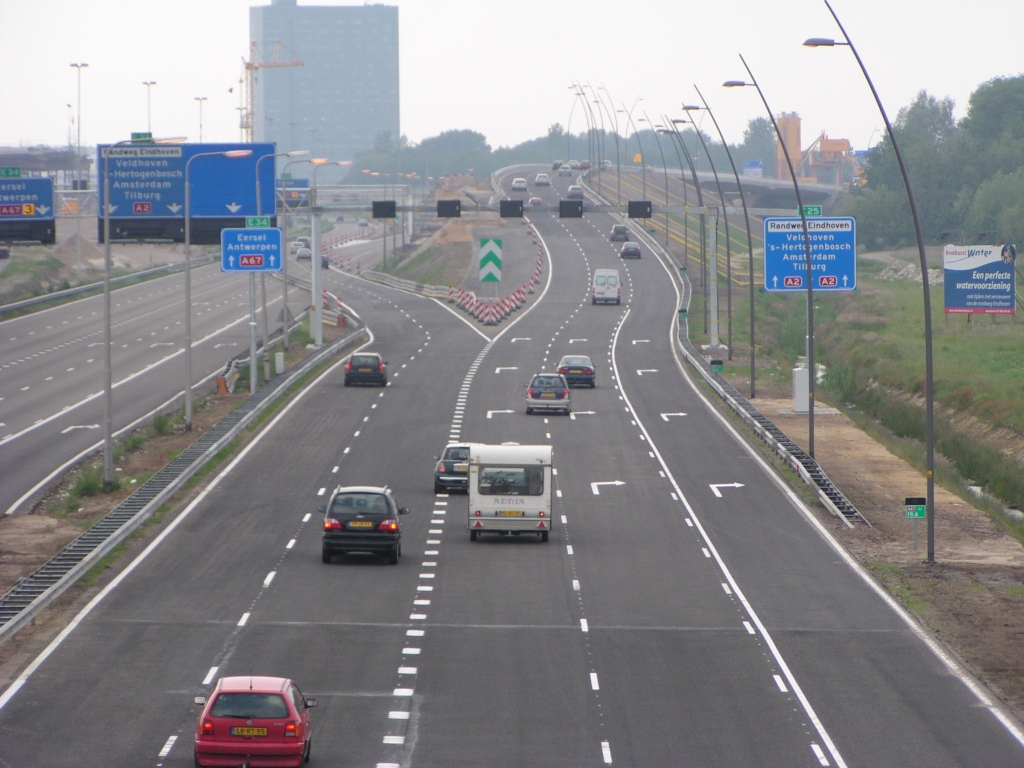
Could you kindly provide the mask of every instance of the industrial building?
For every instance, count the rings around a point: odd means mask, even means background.
[[[398,7],[380,4],[343,6],[301,6],[294,0],[272,0],[271,5],[250,7],[250,58],[246,65],[249,95],[242,116],[243,134],[258,142],[276,142],[278,152],[307,149],[313,157],[324,157],[331,161],[349,160],[357,154],[372,149],[378,136],[387,133],[394,144],[400,136]]]

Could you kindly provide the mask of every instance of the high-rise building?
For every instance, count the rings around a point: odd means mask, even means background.
[[[332,161],[351,159],[355,154],[372,149],[378,137],[387,133],[394,144],[400,136],[398,8],[381,4],[350,6],[299,6],[296,0],[272,0],[271,5],[250,7],[250,39],[269,62],[277,49],[279,60],[300,58],[304,66],[282,67],[261,67],[256,70],[253,92],[253,137],[256,142],[276,142],[278,152],[309,149],[312,157],[325,157]]]

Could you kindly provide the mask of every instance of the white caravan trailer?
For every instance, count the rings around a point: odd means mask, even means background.
[[[552,446],[507,444],[499,445],[473,444],[470,453],[468,488],[469,511],[468,522],[471,540],[476,540],[480,533],[497,533],[503,535],[519,535],[526,532],[536,533],[546,543],[553,521]]]

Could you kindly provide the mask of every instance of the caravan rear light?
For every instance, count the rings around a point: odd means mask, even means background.
[[[547,527],[543,521],[540,521],[537,527],[542,529]]]
[[[541,510],[539,513],[539,517],[544,517],[545,515],[545,511]]]
[[[481,516],[481,512],[480,510],[476,510],[474,514],[478,517]]]

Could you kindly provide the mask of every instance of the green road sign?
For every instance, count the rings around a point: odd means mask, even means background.
[[[131,137],[132,143],[152,143],[152,134],[149,132],[132,132]]]
[[[822,206],[818,205],[803,205],[803,215],[806,217],[819,217],[823,215],[823,211]]]
[[[21,178],[21,168],[16,166],[12,167],[0,167],[0,178]]]
[[[502,254],[502,240],[481,238],[480,242],[479,257],[479,276],[480,282],[492,282],[497,283],[501,282]]]
[[[927,515],[926,499],[919,497],[909,497],[905,499],[905,519],[925,519]]]
[[[246,228],[269,228],[271,225],[271,221],[269,216],[246,216]]]

